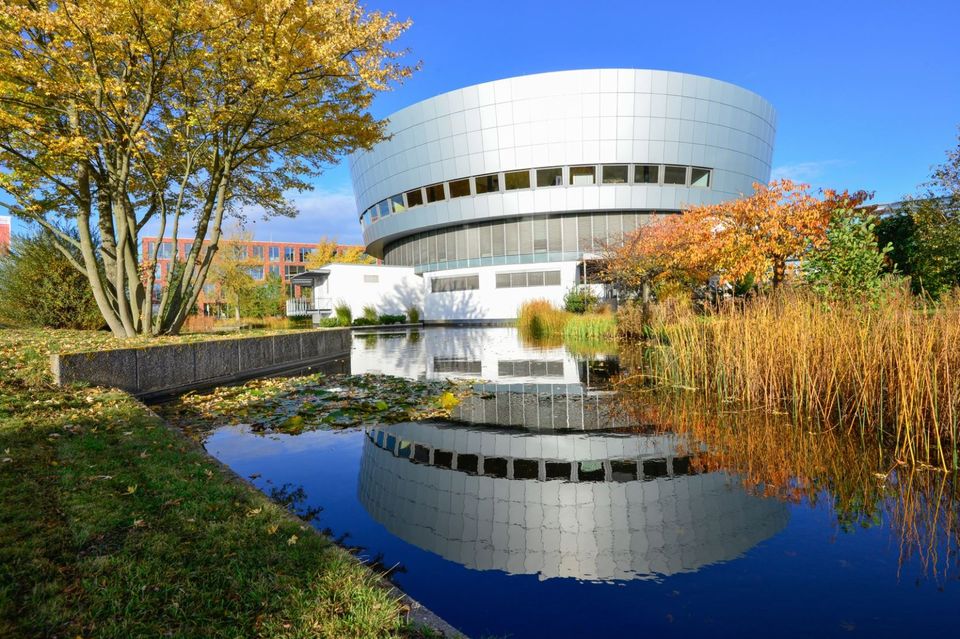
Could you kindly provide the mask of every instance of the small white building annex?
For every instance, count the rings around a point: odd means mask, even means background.
[[[331,263],[321,268],[304,272],[291,279],[291,284],[301,287],[302,297],[287,300],[287,316],[332,317],[336,306],[349,305],[353,318],[360,317],[367,306],[373,306],[379,315],[391,314],[396,315],[406,314],[408,309],[415,308],[422,312],[423,306],[423,285],[421,277],[415,274],[412,267],[360,264]]]

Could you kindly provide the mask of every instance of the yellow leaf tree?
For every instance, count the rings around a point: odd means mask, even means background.
[[[332,263],[369,264],[376,264],[376,259],[366,254],[361,246],[341,246],[337,241],[323,237],[307,258],[307,269],[317,269]]]
[[[36,223],[56,241],[73,266],[86,275],[101,313],[115,335],[176,333],[194,305],[219,247],[224,217],[252,205],[276,216],[297,213],[284,194],[310,188],[309,179],[343,155],[381,140],[385,124],[367,111],[374,95],[412,72],[389,46],[409,25],[388,14],[365,11],[356,0],[69,0],[56,2],[8,1],[0,18],[0,189],[6,196],[0,200],[15,215]],[[176,242],[189,223],[192,237],[203,238],[185,258],[175,256],[157,309],[151,302],[157,253],[139,254],[139,237],[144,230]],[[62,231],[65,226],[78,229],[79,239]]]

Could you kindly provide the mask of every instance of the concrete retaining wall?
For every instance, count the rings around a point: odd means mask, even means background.
[[[192,343],[67,354],[51,355],[51,367],[55,382],[60,385],[79,382],[122,389],[141,398],[148,398],[248,379],[306,367],[349,355],[351,344],[350,328],[317,330],[239,339],[223,339]]]

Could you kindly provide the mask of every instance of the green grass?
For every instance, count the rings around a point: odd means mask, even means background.
[[[51,348],[84,350],[94,343],[109,347],[112,337],[79,333],[0,330],[0,555],[0,637],[350,637],[409,636],[413,631],[403,622],[402,606],[366,566],[225,470],[199,448],[129,396],[114,390],[87,388],[56,389],[50,385],[45,370]]]

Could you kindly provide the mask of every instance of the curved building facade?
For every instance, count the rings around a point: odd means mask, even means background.
[[[505,319],[514,317],[520,301],[536,297],[558,300],[583,277],[582,262],[596,256],[603,245],[648,222],[657,214],[677,213],[688,205],[719,203],[752,191],[752,184],[769,180],[775,130],[775,110],[757,94],[719,80],[674,72],[627,69],[604,69],[556,72],[517,77],[466,87],[415,104],[389,116],[388,139],[351,157],[352,178],[367,252],[384,260],[386,265],[408,267],[424,278],[424,309],[426,319]]]

